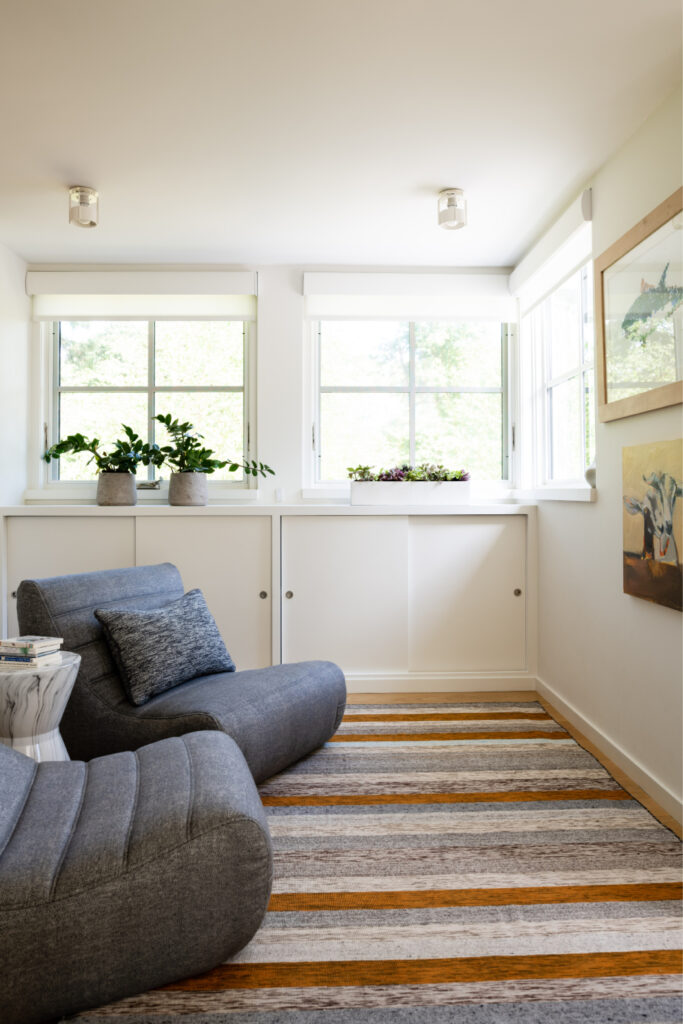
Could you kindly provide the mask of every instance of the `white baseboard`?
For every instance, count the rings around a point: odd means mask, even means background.
[[[497,673],[400,673],[394,674],[346,673],[347,688],[350,693],[383,693],[396,692],[400,693],[473,692],[536,690],[536,677],[527,672]]]
[[[641,764],[633,758],[615,741],[610,738],[591,721],[585,717],[576,707],[564,699],[550,686],[539,678],[536,687],[538,693],[547,700],[560,712],[603,753],[619,767],[666,811],[680,823],[683,819],[683,801],[664,784],[654,776]]]

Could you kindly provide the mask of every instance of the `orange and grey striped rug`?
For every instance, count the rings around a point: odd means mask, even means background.
[[[605,769],[535,702],[349,706],[338,734],[325,747],[261,787],[275,848],[275,882],[268,916],[252,942],[233,960],[206,974],[74,1018],[81,1024],[182,1023],[317,1024],[549,1024],[681,1023],[681,846],[677,838],[625,792]]]

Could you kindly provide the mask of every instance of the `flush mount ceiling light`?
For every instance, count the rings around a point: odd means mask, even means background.
[[[452,230],[464,227],[467,222],[467,206],[463,190],[458,188],[448,188],[440,191],[438,195],[438,224],[443,228]]]
[[[99,199],[98,192],[93,188],[82,186],[71,186],[69,190],[69,223],[82,227],[97,227],[99,212]]]

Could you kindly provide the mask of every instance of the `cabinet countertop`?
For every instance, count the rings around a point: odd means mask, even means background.
[[[162,503],[130,506],[99,506],[92,504],[75,505],[71,504],[0,506],[0,517],[62,517],[85,516],[91,517],[208,516],[376,516],[394,515],[399,516],[471,516],[494,515],[531,515],[537,506],[530,504],[475,502],[453,506],[407,506],[403,505],[369,506],[315,503],[287,505],[283,504],[261,505],[249,503],[213,504],[198,507],[184,506],[170,506]]]

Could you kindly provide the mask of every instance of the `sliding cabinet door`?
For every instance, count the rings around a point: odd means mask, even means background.
[[[136,541],[136,560],[139,565],[170,561],[178,567],[186,590],[200,588],[215,619],[222,636],[239,670],[261,667],[271,664],[271,521],[269,516],[160,516],[138,517]]]
[[[408,569],[406,557],[409,520],[404,516],[287,516],[282,519],[282,649],[284,662],[312,659],[332,660],[352,674],[406,672],[408,656]]]
[[[409,534],[410,589],[410,671],[415,672],[483,672],[523,670],[526,666],[525,608],[526,602],[526,516],[411,516]]]

